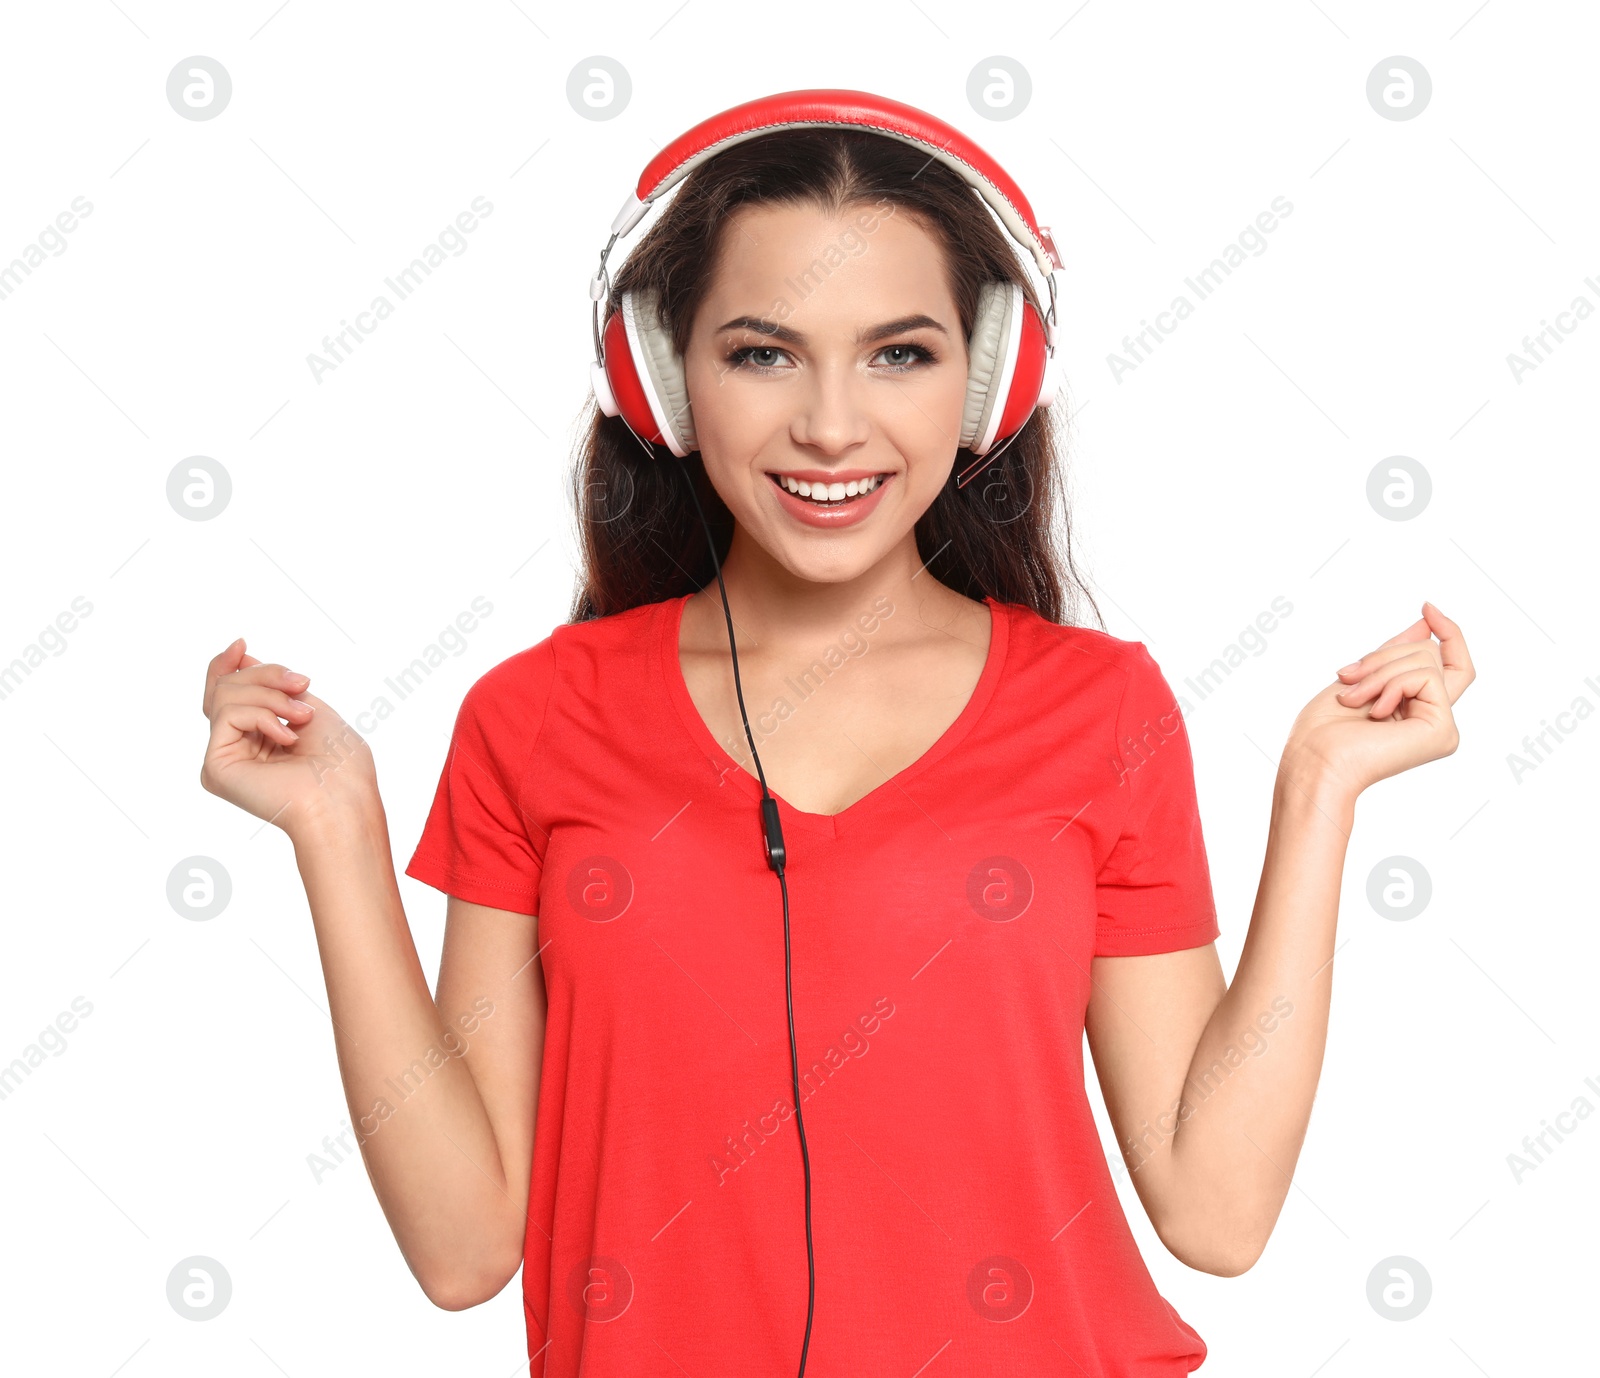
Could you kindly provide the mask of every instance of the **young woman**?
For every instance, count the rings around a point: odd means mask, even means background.
[[[1326,1035],[1340,876],[1356,797],[1374,782],[1455,750],[1452,704],[1474,676],[1460,629],[1435,608],[1340,670],[1297,717],[1279,764],[1260,888],[1233,983],[1225,982],[1188,738],[1171,689],[1149,650],[1071,617],[1087,596],[1071,568],[1052,413],[1042,408],[982,465],[961,444],[974,316],[984,283],[1015,283],[1039,306],[1014,249],[962,175],[908,142],[842,127],[788,129],[735,143],[696,167],[609,286],[653,295],[681,360],[696,447],[682,457],[595,411],[574,478],[586,564],[569,623],[485,673],[466,693],[427,826],[406,871],[450,896],[437,993],[430,993],[403,912],[371,753],[302,675],[229,646],[207,668],[204,787],[288,832],[304,880],[326,975],[341,1073],[371,1179],[403,1254],[430,1300],[456,1310],[494,1297],[520,1267],[534,1373],[811,1373],[1183,1375],[1201,1364],[1206,1344],[1157,1292],[1124,1219],[1083,1087],[1083,1031],[1140,1202],[1168,1250],[1195,1269],[1232,1277],[1257,1260],[1279,1215],[1308,1122]],[[764,789],[775,799],[787,856],[776,886],[760,823]]]

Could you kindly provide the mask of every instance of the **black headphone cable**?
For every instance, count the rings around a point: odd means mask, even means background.
[[[808,1271],[808,1307],[798,1377],[803,1378],[815,1303],[815,1273],[811,1213],[811,1182],[808,1153],[801,1114],[793,1004],[789,904],[785,873],[786,856],[777,804],[768,789],[748,721],[739,676],[734,631],[715,543],[688,467],[683,467],[689,491],[708,541],[726,621],[740,713],[755,764],[763,796],[760,805],[765,856],[770,869],[776,873],[782,896],[786,985],[794,1108],[804,1173],[804,1192]]]

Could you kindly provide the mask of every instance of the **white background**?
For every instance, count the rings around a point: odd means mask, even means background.
[[[565,620],[576,559],[566,472],[591,349],[587,281],[615,210],[656,148],[717,109],[785,89],[842,85],[894,96],[958,124],[1016,176],[1067,259],[1062,310],[1077,545],[1114,634],[1145,641],[1187,705],[1228,971],[1237,963],[1259,877],[1274,765],[1295,712],[1344,665],[1410,623],[1429,597],[1465,628],[1480,677],[1457,708],[1461,749],[1362,797],[1349,850],[1327,1058],[1307,1142],[1273,1240],[1252,1271],[1229,1280],[1192,1272],[1163,1251],[1123,1174],[1123,1202],[1160,1289],[1211,1346],[1205,1375],[1567,1374],[1587,1354],[1599,1125],[1588,1119],[1518,1184],[1506,1156],[1581,1095],[1600,1106],[1592,854],[1597,724],[1589,717],[1519,781],[1510,757],[1576,699],[1600,702],[1592,597],[1597,314],[1518,382],[1506,357],[1600,278],[1593,148],[1600,23],[1578,3],[1129,5],[836,7],[588,6],[167,5],[120,2],[10,8],[0,62],[5,138],[0,264],[18,256],[79,195],[94,209],[0,304],[6,500],[0,664],[20,655],[79,596],[93,612],[0,703],[9,917],[0,999],[0,1065],[82,996],[93,1010],[0,1106],[5,1178],[5,1349],[31,1373],[120,1374],[516,1373],[525,1348],[519,1284],[461,1314],[432,1307],[405,1267],[357,1158],[316,1180],[306,1160],[347,1118],[312,928],[287,838],[200,790],[202,669],[233,638],[313,676],[312,690],[353,715],[481,594],[494,605],[466,646],[371,732],[399,867],[417,839],[462,694],[479,674]],[[306,358],[480,194],[494,213],[343,365],[316,382]],[[1148,361],[1116,380],[1106,358],[1280,195],[1294,212]],[[196,1253],[226,1265],[234,1297],[213,1322],[183,1320],[165,1299],[168,1271]],[[166,101],[168,72],[197,53],[226,67],[234,93],[217,119],[186,121]],[[233,499],[213,521],[183,520],[166,501],[168,473],[195,454],[227,468]],[[1415,1320],[1386,1320],[1367,1301],[1367,1274],[1391,1254],[1424,1264],[1434,1296]],[[634,94],[614,120],[584,120],[567,103],[568,73],[597,53],[627,68]],[[234,898],[212,922],[182,918],[166,900],[168,873],[196,854],[226,867]],[[1366,99],[1368,72],[1394,54],[1423,64],[1434,93],[1416,119],[1382,119]],[[1033,98],[1016,118],[994,122],[967,103],[968,74],[997,54],[1027,67]],[[1409,521],[1388,520],[1366,500],[1368,473],[1397,454],[1429,472],[1432,501]],[[1432,902],[1410,921],[1386,920],[1367,903],[1368,873],[1400,855],[1431,877]],[[1184,688],[1280,595],[1293,614],[1203,703]],[[401,889],[430,983],[437,969],[445,899],[405,877]]]

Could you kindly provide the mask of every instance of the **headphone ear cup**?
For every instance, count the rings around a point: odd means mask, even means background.
[[[960,444],[979,457],[1024,426],[1037,406],[1050,404],[1055,394],[1052,386],[1046,396],[1048,349],[1043,322],[1016,282],[1000,281],[983,285],[969,345],[969,373]]]
[[[618,307],[607,321],[603,334],[604,378],[611,396],[604,397],[598,379],[593,389],[602,411],[608,415],[620,415],[642,439],[667,446],[680,458],[697,448],[682,362],[675,352],[669,331],[661,324],[653,292],[623,292]]]
[[[1010,283],[990,282],[981,287],[973,328],[968,342],[969,368],[959,445],[977,454],[985,452],[980,446],[990,429],[998,398],[995,384],[1007,351],[1013,302]]]

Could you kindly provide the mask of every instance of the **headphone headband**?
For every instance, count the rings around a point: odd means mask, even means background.
[[[917,146],[958,173],[990,204],[1019,243],[1031,253],[1043,276],[1064,267],[1048,228],[1039,226],[1028,199],[1001,166],[961,131],[934,116],[906,104],[866,92],[842,89],[820,89],[786,92],[746,102],[700,122],[667,145],[643,170],[635,190],[612,224],[613,234],[623,235],[642,217],[649,205],[701,163],[737,143],[781,129],[834,126],[860,127]]]
[[[589,284],[589,295],[596,304],[610,292],[606,261],[617,240],[634,227],[657,199],[700,164],[736,143],[784,128],[841,126],[861,128],[917,146],[959,174],[993,209],[1013,238],[1028,251],[1048,284],[1050,304],[1044,320],[1048,338],[1054,343],[1056,283],[1054,272],[1065,267],[1048,227],[1039,225],[1029,200],[1002,167],[963,132],[925,111],[872,93],[846,89],[805,89],[751,100],[703,120],[670,142],[646,165],[635,188],[612,221],[610,239],[601,253],[599,270]],[[598,310],[594,330],[597,359],[600,354]]]

